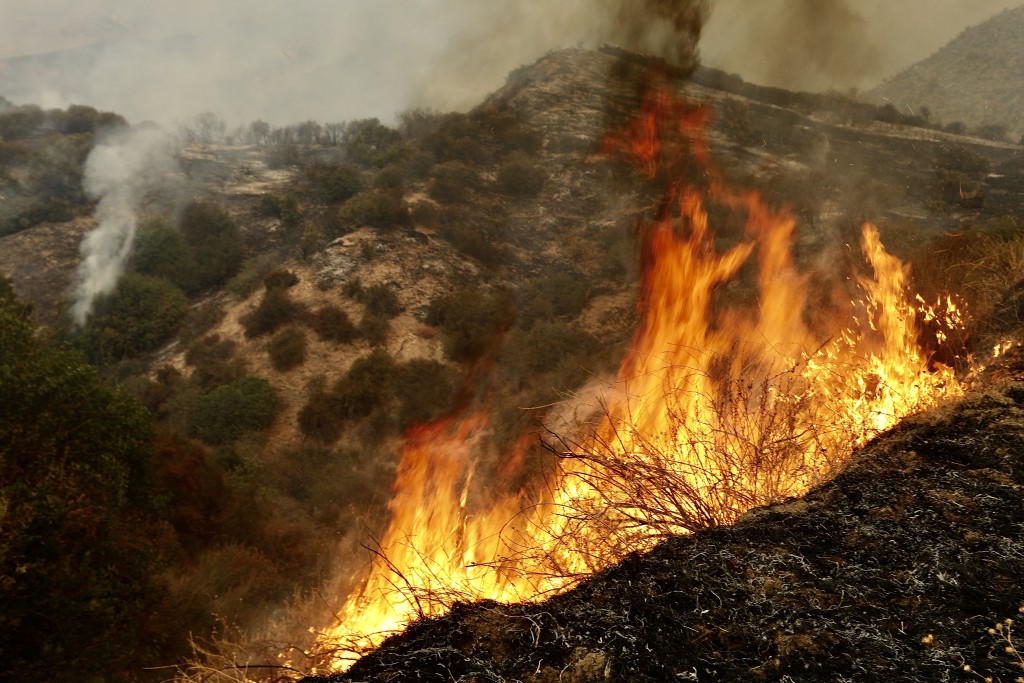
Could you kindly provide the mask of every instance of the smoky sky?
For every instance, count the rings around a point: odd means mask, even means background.
[[[475,0],[182,0],[0,0],[0,58],[12,58],[0,63],[0,93],[12,100],[54,107],[80,102],[120,113],[133,121],[154,120],[169,124],[208,110],[238,125],[260,118],[277,125],[305,120],[338,121],[371,115],[390,120],[397,111],[418,106],[443,110],[468,108],[502,85],[508,72],[556,48],[613,43],[685,62],[693,53],[691,41],[704,25],[699,51],[706,63],[733,71],[752,81],[801,89],[864,88],[937,49],[963,29],[1018,1],[985,0],[712,0],[709,13],[701,0],[525,0],[483,3]]]
[[[810,91],[865,89],[928,56],[951,40],[964,28],[981,22],[1004,9],[1022,4],[1021,0],[775,0],[715,0],[712,14],[704,29],[701,54],[706,64],[741,74],[745,79],[762,84]]]

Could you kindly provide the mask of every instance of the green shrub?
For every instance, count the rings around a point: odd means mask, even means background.
[[[413,359],[403,364],[398,370],[396,381],[397,392],[401,400],[397,414],[399,425],[403,430],[415,423],[423,424],[428,423],[450,413],[454,410],[458,389],[457,374],[445,364],[436,361],[423,359]]]
[[[301,213],[296,200],[291,194],[269,193],[262,195],[256,209],[257,215],[279,219],[285,227],[290,228],[297,226],[301,221]]]
[[[282,326],[298,320],[302,314],[302,307],[291,300],[285,289],[273,288],[265,291],[260,303],[257,307],[241,317],[240,321],[244,329],[247,338],[255,338],[275,331]]]
[[[342,229],[350,231],[366,226],[386,230],[411,227],[411,219],[408,208],[402,196],[397,192],[381,189],[372,189],[354,196],[341,207],[338,213],[338,222]]]
[[[348,160],[363,167],[383,167],[390,161],[388,154],[401,144],[401,136],[399,132],[384,125],[376,118],[369,118],[349,122],[346,126],[341,141],[342,147]]]
[[[279,400],[266,380],[256,376],[247,376],[230,384],[221,386],[204,395],[199,401],[192,418],[193,428],[197,437],[210,444],[225,444],[235,440],[248,432],[264,429],[271,425],[280,408]]]
[[[460,207],[449,207],[441,211],[438,220],[438,230],[440,235],[454,246],[459,252],[475,259],[488,268],[495,268],[507,261],[507,248],[494,235],[495,230],[471,211]]]
[[[42,109],[36,105],[22,105],[6,109],[0,112],[0,138],[7,140],[14,140],[27,137],[37,131],[43,124],[45,120],[45,115]]]
[[[448,113],[437,116],[432,123],[431,130],[424,136],[422,145],[438,159],[446,161],[460,161],[470,163],[480,163],[489,159],[486,144],[488,136],[483,126],[470,115],[459,113]]]
[[[222,284],[239,271],[245,255],[242,239],[236,225],[227,213],[215,205],[205,203],[193,202],[186,207],[182,215],[180,228],[187,247],[192,253],[196,269],[197,284],[201,289]]]
[[[389,286],[382,284],[377,284],[364,289],[359,298],[366,307],[367,312],[372,315],[387,318],[392,318],[398,315],[403,309],[394,290]]]
[[[274,252],[267,252],[245,261],[239,272],[230,279],[226,285],[226,289],[233,294],[241,298],[246,298],[263,286],[264,278],[278,266],[282,259],[280,255]]]
[[[510,364],[523,375],[531,375],[550,371],[566,360],[586,355],[594,348],[594,341],[589,335],[579,332],[563,322],[553,321],[538,321],[528,330],[509,336],[506,343],[506,356]]]
[[[462,290],[432,302],[427,317],[428,324],[441,325],[446,355],[451,359],[463,361],[473,360],[493,349],[501,332],[509,326],[515,317],[508,295],[503,292],[490,292],[478,290]]]
[[[73,351],[53,349],[36,333],[25,306],[14,300],[0,277],[0,529],[0,678],[6,681],[75,679],[89,681],[131,680],[131,671],[150,662],[161,631],[153,612],[164,591],[160,580],[161,554],[169,551],[153,472],[152,429],[146,410],[123,392],[112,389]]]
[[[439,219],[439,212],[437,206],[431,202],[427,201],[419,201],[411,206],[411,216],[412,222],[416,225],[420,225],[431,228],[437,227]]]
[[[285,372],[303,364],[306,358],[306,335],[301,329],[294,327],[289,327],[276,334],[268,345],[268,351],[271,361],[272,367],[279,372]]]
[[[181,232],[162,220],[157,219],[147,221],[140,226],[133,249],[130,264],[138,273],[163,278],[173,283],[187,293],[195,292],[199,286],[199,275],[192,252],[186,244]]]
[[[190,344],[184,359],[193,369],[191,378],[205,388],[211,388],[239,380],[247,374],[247,368],[242,360],[233,360],[237,344],[229,339],[223,339],[214,333]]]
[[[481,184],[479,172],[463,163],[458,161],[452,161],[436,165],[431,171],[432,181],[429,191],[432,198],[438,201],[448,203],[469,202],[472,198],[472,193],[479,189]]]
[[[533,282],[520,291],[519,320],[523,327],[529,327],[534,321],[562,317],[572,317],[579,314],[590,298],[590,291],[587,279],[576,272],[556,272]]]
[[[500,151],[507,154],[518,152],[529,154],[536,154],[541,148],[543,144],[543,136],[537,131],[529,128],[524,125],[517,115],[510,112],[498,112],[493,114],[487,113],[484,117],[482,123],[489,128],[491,137]]]
[[[356,360],[344,377],[332,387],[328,399],[335,415],[342,419],[353,419],[367,416],[377,408],[385,405],[393,395],[397,371],[393,358],[385,350],[377,349],[368,355]]]
[[[279,143],[274,145],[268,150],[266,155],[268,168],[276,169],[298,165],[302,162],[302,157],[298,146],[292,143]]]
[[[313,396],[301,409],[297,418],[299,428],[303,435],[326,444],[332,443],[337,440],[344,425],[343,421],[335,412],[326,394],[321,393]]]
[[[346,281],[342,288],[342,293],[347,297],[361,302],[365,291],[360,279],[357,277]]]
[[[311,164],[303,169],[303,182],[310,192],[319,200],[328,203],[339,203],[344,202],[366,189],[366,182],[360,169],[352,164]]]
[[[372,185],[375,188],[393,191],[399,193],[401,193],[405,185],[408,173],[405,167],[400,165],[392,164],[378,171],[373,178]]]
[[[341,344],[352,343],[358,336],[358,331],[345,311],[336,306],[328,304],[321,307],[308,320],[310,326],[320,339]]]
[[[517,197],[527,197],[534,196],[540,192],[547,178],[547,174],[538,161],[521,152],[514,152],[499,169],[497,175],[497,186],[502,192]]]
[[[128,272],[123,276],[113,293],[97,298],[94,312],[77,335],[76,342],[92,362],[103,365],[154,349],[172,335],[188,309],[188,302],[182,291],[166,280]]]
[[[190,307],[178,330],[177,336],[179,341],[186,344],[206,333],[224,319],[224,306],[219,300],[207,300],[200,304]]]

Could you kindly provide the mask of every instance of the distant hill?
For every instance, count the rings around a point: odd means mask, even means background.
[[[910,109],[919,114],[925,106],[933,118],[945,124],[960,122],[988,137],[1007,137],[1016,141],[1024,131],[1024,6],[1005,11],[986,21],[965,30],[947,45],[928,58],[912,66],[868,92],[867,97],[875,103],[889,102],[904,114]]]

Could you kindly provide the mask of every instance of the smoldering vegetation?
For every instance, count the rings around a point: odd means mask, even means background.
[[[114,290],[133,247],[138,223],[138,216],[146,196],[158,186],[167,186],[175,168],[170,137],[156,127],[128,130],[107,135],[90,153],[85,162],[83,185],[87,196],[97,201],[95,216],[98,225],[82,241],[82,260],[75,297],[70,313],[74,324],[81,326],[92,312],[96,298],[108,294]]]

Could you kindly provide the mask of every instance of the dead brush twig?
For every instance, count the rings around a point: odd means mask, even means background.
[[[743,379],[720,379],[713,394],[700,394],[695,390],[666,386],[664,398],[665,416],[660,433],[646,433],[635,428],[633,408],[618,412],[608,405],[600,405],[601,424],[580,437],[570,438],[549,432],[545,447],[561,461],[561,474],[580,493],[556,513],[562,517],[560,544],[574,549],[587,544],[581,551],[601,558],[603,566],[633,551],[649,548],[658,539],[734,522],[744,511],[802,493],[834,473],[858,440],[840,428],[819,421],[806,381],[797,367],[772,371],[773,362],[757,359],[733,375]]]
[[[297,648],[264,642],[259,653],[254,653],[252,645],[245,645],[222,635],[206,641],[190,636],[189,641],[192,654],[186,663],[173,667],[175,674],[172,679],[175,683],[252,683],[256,681],[263,683],[289,683],[305,676],[309,672],[295,667],[290,661],[289,651]]]

